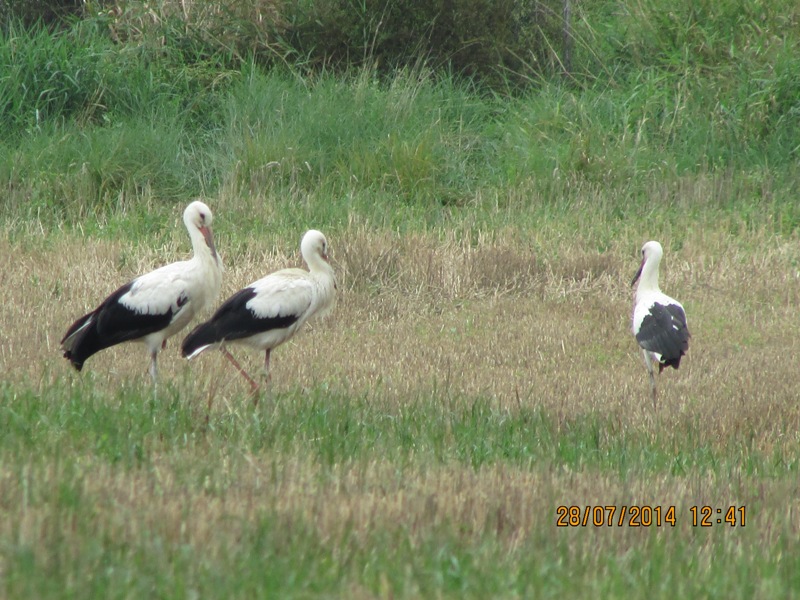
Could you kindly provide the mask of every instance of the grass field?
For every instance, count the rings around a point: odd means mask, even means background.
[[[516,95],[490,93],[420,66],[385,75],[369,67],[338,74],[289,67],[269,70],[174,42],[192,29],[151,18],[150,7],[129,2],[134,9],[110,24],[131,38],[108,37],[109,15],[73,24],[63,34],[7,28],[0,37],[0,62],[14,68],[0,74],[0,332],[0,598],[418,598],[791,598],[800,597],[800,318],[800,205],[797,201],[800,67],[796,3],[642,1],[624,12],[607,3],[581,3],[575,80],[542,79]],[[132,277],[191,252],[179,215],[195,196],[213,209],[216,244],[226,264],[222,298],[276,268],[300,265],[299,239],[308,227],[327,234],[339,283],[336,310],[272,354],[272,382],[255,409],[247,385],[218,352],[183,361],[177,335],[159,358],[160,388],[153,394],[144,347],[130,344],[102,351],[77,374],[60,355],[59,342],[70,323]],[[692,340],[680,368],[660,375],[658,406],[651,405],[647,374],[630,327],[634,277],[642,244],[653,238],[665,247],[660,286],[686,307]],[[234,347],[236,358],[257,373],[262,356]]]
[[[719,230],[685,231],[681,249],[666,240],[662,287],[685,302],[694,338],[682,369],[661,375],[659,408],[653,411],[644,367],[629,329],[630,278],[638,265],[639,234],[628,224],[605,252],[591,249],[595,239],[550,237],[544,230],[494,232],[471,244],[436,232],[399,235],[351,226],[329,234],[341,289],[335,313],[274,353],[272,386],[256,410],[243,380],[214,352],[189,363],[179,358],[175,342],[161,357],[162,386],[153,398],[143,347],[128,345],[97,354],[78,375],[59,357],[57,342],[67,325],[113,286],[169,257],[186,255],[188,243],[176,217],[167,225],[162,246],[54,233],[3,242],[5,300],[0,311],[3,332],[0,491],[3,593],[9,597],[250,597],[269,593],[287,597],[342,595],[355,597],[622,596],[792,597],[800,588],[798,476],[800,410],[795,369],[799,250],[794,239],[758,233],[738,238]],[[269,247],[228,250],[224,211],[217,211],[217,242],[228,264],[223,294],[231,292],[261,273],[298,261],[295,235]],[[558,507],[616,506],[662,507],[661,525],[557,527]],[[693,526],[691,508],[745,507],[745,524]],[[257,370],[260,357],[240,349],[238,357]],[[674,526],[662,520],[674,505]]]

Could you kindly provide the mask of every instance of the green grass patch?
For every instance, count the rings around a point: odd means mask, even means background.
[[[760,546],[767,520],[777,523],[782,509],[751,486],[758,481],[796,480],[796,465],[772,465],[768,457],[742,454],[744,441],[732,439],[723,447],[694,442],[691,422],[654,437],[616,430],[613,423],[593,414],[564,419],[537,410],[499,411],[480,400],[424,398],[391,412],[375,398],[358,399],[323,388],[282,393],[253,411],[246,397],[229,399],[233,409],[213,411],[206,425],[200,406],[172,387],[154,400],[148,386],[126,386],[111,396],[91,384],[59,382],[36,393],[6,385],[2,395],[2,510],[10,517],[0,547],[5,573],[2,590],[10,597],[100,594],[105,597],[190,594],[248,597],[266,590],[289,598],[339,594],[467,597],[584,594],[670,597],[675,593],[731,598],[790,593],[797,586],[797,538],[781,535],[769,547]],[[617,504],[614,495],[667,472],[667,481],[651,494],[667,494],[661,501],[678,505],[677,524],[646,528],[595,527],[555,528],[555,504],[570,504],[582,496],[583,480],[618,481],[604,504]],[[750,510],[748,526],[705,529],[690,526],[688,505],[698,501],[696,485],[714,486],[718,476]],[[359,502],[393,503],[409,501],[408,511],[396,522],[357,508]],[[483,476],[509,489],[487,501]],[[376,463],[387,467],[373,474]]]
[[[379,394],[360,398],[324,387],[283,393],[264,399],[256,411],[245,397],[230,400],[239,406],[229,412],[212,411],[206,423],[203,402],[196,402],[175,387],[160,391],[157,399],[147,387],[123,387],[111,397],[93,388],[91,383],[69,384],[65,382],[37,391],[5,387],[0,415],[5,434],[0,446],[7,455],[23,456],[35,450],[40,458],[61,456],[65,451],[92,455],[109,463],[134,468],[149,464],[152,456],[177,450],[237,448],[244,452],[291,454],[301,451],[323,464],[332,465],[362,460],[373,453],[398,464],[458,464],[477,469],[488,465],[507,464],[519,467],[545,464],[556,469],[590,470],[626,475],[665,472],[685,476],[695,473],[733,473],[740,470],[748,476],[783,477],[797,472],[800,455],[791,452],[780,460],[753,447],[756,429],[740,428],[724,448],[708,437],[695,416],[653,417],[662,424],[654,431],[634,431],[600,414],[591,412],[570,417],[556,416],[534,407],[500,411],[481,398],[424,396],[397,409],[382,408]]]

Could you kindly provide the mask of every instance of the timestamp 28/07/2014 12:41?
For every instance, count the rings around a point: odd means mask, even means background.
[[[556,510],[556,526],[561,527],[625,527],[676,526],[681,519],[675,506],[627,505],[596,505],[576,506],[559,505]],[[744,527],[746,523],[746,506],[732,506],[718,507],[709,505],[688,507],[688,516],[693,527],[711,527],[717,525],[726,525],[732,527]]]

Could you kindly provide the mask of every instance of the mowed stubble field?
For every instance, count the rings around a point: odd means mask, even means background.
[[[629,329],[633,276],[646,235],[628,223],[602,252],[597,240],[552,221],[530,230],[476,231],[470,240],[444,229],[402,234],[356,225],[328,232],[341,292],[332,318],[314,324],[273,354],[273,383],[255,410],[245,383],[218,353],[209,352],[190,363],[178,357],[179,335],[161,355],[159,396],[153,397],[143,347],[129,344],[96,355],[76,374],[59,355],[58,341],[69,323],[129,278],[190,252],[177,207],[155,247],[152,240],[104,239],[52,231],[7,232],[2,241],[4,300],[0,308],[3,414],[0,574],[8,597],[101,594],[107,597],[247,596],[268,591],[287,596],[342,594],[350,596],[560,596],[566,593],[655,596],[700,592],[719,597],[791,596],[798,591],[798,438],[797,315],[800,247],[795,240],[757,231],[730,236],[731,223],[682,231],[678,245],[663,231],[662,289],[685,303],[693,338],[683,366],[659,376],[659,407],[653,411],[644,365]],[[297,235],[271,244],[227,239],[224,203],[211,199],[218,247],[227,263],[222,298],[271,270],[300,264]],[[632,505],[674,508],[675,525],[556,527],[558,506],[622,507]],[[745,507],[745,526],[693,527],[694,507]],[[262,356],[236,347],[235,355],[257,373]]]

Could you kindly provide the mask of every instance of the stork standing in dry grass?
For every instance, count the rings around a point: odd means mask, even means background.
[[[237,362],[225,347],[227,342],[236,342],[265,351],[264,372],[266,381],[270,378],[269,368],[271,351],[291,338],[309,318],[326,315],[333,308],[336,286],[334,272],[328,261],[328,245],[325,236],[317,230],[309,230],[304,236],[301,243],[301,253],[310,271],[294,268],[277,271],[249,285],[226,300],[208,321],[197,326],[183,341],[182,352],[184,357],[191,359],[209,348],[218,347],[228,359],[249,382],[254,393],[258,391],[259,385]]]
[[[183,219],[192,243],[194,255],[190,260],[172,263],[141,276],[121,287],[109,296],[94,310],[81,317],[69,328],[61,342],[64,355],[79,372],[84,362],[95,353],[123,342],[138,340],[145,343],[151,358],[149,371],[155,385],[157,381],[157,355],[166,345],[167,339],[182,330],[197,314],[215,301],[220,291],[223,267],[221,259],[216,251],[211,227],[212,214],[207,204],[195,200],[184,210]]]
[[[646,367],[649,373],[654,408],[656,401],[656,385],[654,371],[654,363],[658,363],[660,374],[668,366],[678,369],[682,357],[688,350],[690,334],[684,309],[679,302],[661,292],[658,284],[659,266],[664,251],[658,241],[648,241],[642,248],[642,262],[631,284],[639,283],[636,291],[632,323],[632,330],[642,350]]]

